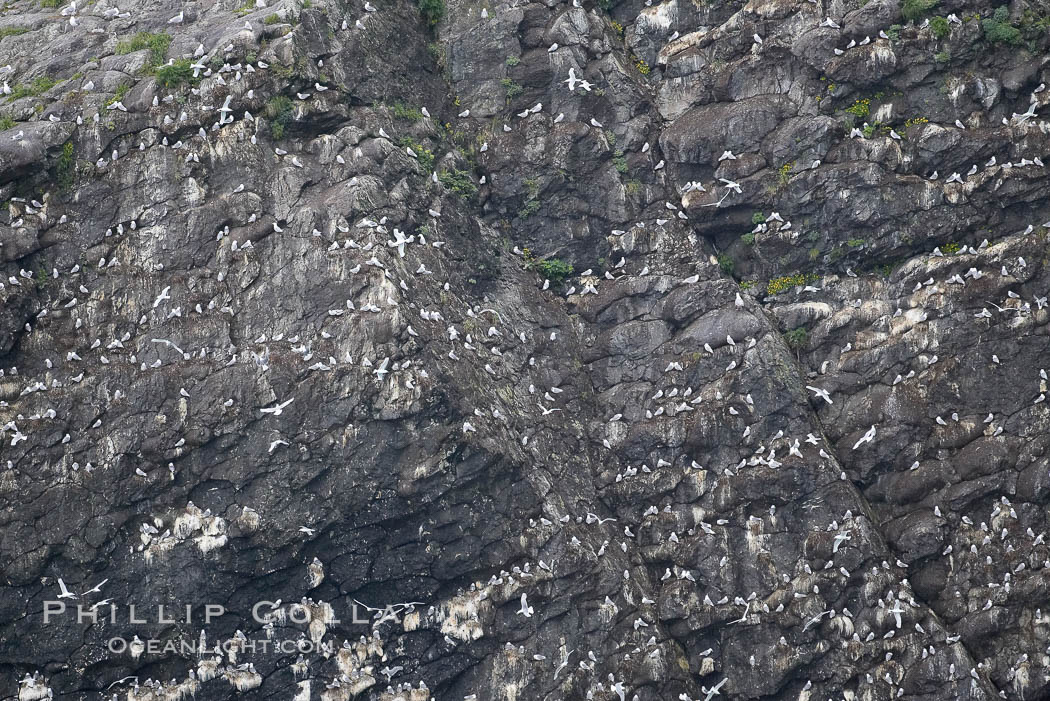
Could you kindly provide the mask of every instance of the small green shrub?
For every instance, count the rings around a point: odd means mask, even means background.
[[[1018,26],[1023,29],[1029,29],[1039,31],[1045,31],[1050,28],[1050,14],[1041,14],[1031,9],[1025,9]]]
[[[454,168],[451,170],[443,172],[438,176],[440,183],[449,190],[457,194],[464,199],[469,199],[475,196],[478,191],[478,187],[473,181],[469,173]]]
[[[727,275],[732,275],[735,267],[735,264],[732,258],[726,254],[722,254],[717,259],[720,270]]]
[[[748,246],[754,245],[756,239],[756,235],[750,232],[745,234],[740,237],[742,243]]]
[[[55,167],[55,179],[60,189],[64,191],[69,189],[73,185],[75,173],[75,157],[73,144],[71,141],[64,144],[62,152],[58,158]]]
[[[862,119],[870,115],[870,99],[858,99],[849,107],[845,108],[845,112],[854,116]]]
[[[751,220],[752,224],[755,225],[761,224],[766,222],[766,218],[762,212],[757,211],[753,213]]]
[[[279,24],[283,22],[282,18],[276,13],[272,13],[268,15],[263,19],[264,25],[274,25]]]
[[[540,202],[536,199],[527,199],[518,213],[519,218],[526,219],[530,217],[540,209]]]
[[[939,40],[946,38],[950,33],[950,25],[948,21],[945,17],[938,16],[930,19],[930,29],[934,36]]]
[[[1009,23],[1009,11],[1007,6],[1001,6],[995,10],[992,17],[981,21],[985,39],[991,43],[1000,44],[1016,45],[1021,43],[1021,32]]]
[[[122,82],[117,88],[113,96],[106,101],[107,106],[123,100],[133,85],[129,82]]]
[[[422,120],[423,116],[422,112],[418,109],[410,107],[401,102],[392,104],[391,111],[395,118],[414,122]]]
[[[904,0],[901,6],[901,10],[902,18],[907,22],[913,22],[922,18],[927,12],[935,7],[939,4],[939,0]]]
[[[785,341],[790,348],[797,351],[803,349],[808,343],[808,331],[802,326],[784,334]]]
[[[895,42],[900,40],[900,33],[903,25],[897,24],[893,24],[886,30],[890,40]]]
[[[129,39],[119,41],[114,51],[118,55],[124,55],[143,50],[149,49],[149,56],[148,65],[151,70],[165,62],[168,48],[173,38],[165,33],[140,32]]]
[[[508,78],[503,78],[500,82],[506,92],[506,96],[509,101],[523,92],[523,87]]]
[[[9,116],[5,115],[0,117],[0,131],[4,131],[12,128],[16,126],[17,122]]]
[[[805,275],[801,273],[772,279],[767,283],[767,295],[772,296],[793,288],[804,285],[817,279],[815,274]]]
[[[427,25],[432,27],[438,24],[445,14],[445,5],[444,0],[417,0],[417,5],[421,15]]]
[[[560,259],[555,258],[549,259],[535,259],[527,256],[526,263],[526,269],[532,270],[536,272],[546,279],[554,283],[560,283],[573,274],[574,270],[572,265]]]
[[[945,51],[938,52],[934,54],[934,58],[937,63],[945,64],[949,64],[952,58],[949,50],[943,50]]]
[[[621,151],[617,150],[612,160],[616,171],[621,174],[626,174],[628,171],[628,165],[624,153]]]
[[[514,56],[510,56],[506,58],[505,64],[509,67],[513,67],[520,64],[520,58]]]
[[[408,137],[404,137],[399,140],[399,145],[405,148],[411,148],[416,155],[417,160],[427,173],[432,171],[435,160],[434,152],[430,150]]]
[[[286,126],[293,116],[294,105],[290,98],[283,95],[277,95],[270,99],[265,108],[264,113],[270,122],[271,133],[275,139],[279,139],[283,138]]]
[[[427,50],[441,68],[446,68],[446,51],[443,44],[439,42],[432,42],[427,44]]]
[[[189,83],[194,81],[192,63],[190,59],[180,59],[169,65],[160,66],[156,69],[155,74],[158,83],[166,88],[170,88],[182,83]]]

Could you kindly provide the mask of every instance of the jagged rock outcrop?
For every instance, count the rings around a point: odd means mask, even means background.
[[[0,12],[0,255],[5,269],[0,297],[0,699],[401,699],[1039,699],[1049,694],[1047,380],[1042,361],[1047,325],[1048,146],[1046,6],[1018,1],[1005,12],[963,2],[504,3],[311,0],[76,3],[18,0]]]

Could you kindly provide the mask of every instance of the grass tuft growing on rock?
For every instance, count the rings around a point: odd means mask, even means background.
[[[59,81],[48,76],[38,76],[31,84],[18,84],[13,87],[10,97],[11,100],[16,100],[21,98],[39,96],[59,83]]]
[[[525,263],[525,269],[536,272],[546,279],[554,283],[561,283],[575,272],[573,266],[565,261],[557,258],[536,258],[529,248],[525,248],[523,252]]]
[[[422,120],[424,116],[420,110],[409,106],[400,102],[391,105],[391,112],[396,119],[401,119],[416,122]]]
[[[30,30],[25,27],[15,26],[7,27],[0,28],[0,40],[7,37],[21,35],[26,33]]]
[[[73,184],[75,175],[75,156],[73,143],[70,141],[64,144],[62,152],[58,158],[55,167],[55,178],[58,185],[61,190],[65,191],[71,188]]]
[[[114,51],[118,55],[124,55],[143,50],[149,50],[149,58],[148,65],[151,70],[165,62],[167,50],[172,41],[172,37],[165,33],[140,32],[129,39],[119,41]]]
[[[122,82],[117,88],[113,96],[105,102],[106,106],[122,101],[129,91],[132,86],[131,82]]]
[[[927,12],[935,7],[939,4],[939,0],[904,0],[901,6],[901,10],[902,18],[907,22],[913,22],[922,18]]]
[[[283,95],[276,95],[268,101],[264,111],[267,118],[270,122],[271,133],[275,139],[279,139],[283,138],[286,125],[291,120],[293,113],[294,105],[290,99]]]
[[[192,63],[190,59],[180,59],[171,64],[158,67],[155,72],[155,76],[159,84],[167,88],[173,87],[182,83],[189,83],[194,81]]]

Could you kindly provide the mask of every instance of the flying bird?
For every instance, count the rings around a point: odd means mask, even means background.
[[[275,406],[261,409],[261,413],[271,414],[274,416],[278,416],[282,414],[285,408],[293,402],[295,398],[293,398],[277,404]]]

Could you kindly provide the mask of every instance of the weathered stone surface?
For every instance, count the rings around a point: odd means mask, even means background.
[[[1048,46],[1038,4],[1011,7],[1023,41],[1014,46],[990,42],[981,21],[995,8],[959,3],[930,9],[957,16],[942,39],[923,21],[903,23],[899,2],[593,3],[451,1],[431,28],[411,2],[110,2],[64,6],[17,0],[0,12],[0,118],[0,262],[0,698],[146,699],[636,699],[954,699],[1040,699],[1050,690],[1048,552],[1047,266]],[[67,606],[115,603],[115,621],[41,616],[67,587]],[[107,651],[110,638],[195,642],[205,635],[208,651]],[[210,651],[236,640],[311,642],[308,652]],[[154,607],[191,604],[195,618],[161,622]],[[158,49],[129,43],[139,32],[167,33]],[[390,609],[353,620],[353,602]],[[227,615],[204,623],[203,605],[222,604]],[[158,63],[198,75],[167,80]],[[128,621],[128,603],[148,612],[142,625]],[[540,261],[557,259],[573,271],[547,270]],[[567,89],[569,70],[589,85]]]

